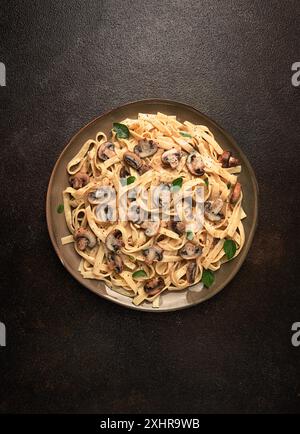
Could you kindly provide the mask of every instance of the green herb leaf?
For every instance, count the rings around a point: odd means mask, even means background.
[[[231,183],[228,183],[227,186],[228,189],[232,188],[231,187]]]
[[[64,205],[63,204],[59,204],[57,208],[57,213],[59,213],[60,214],[64,212]]]
[[[207,187],[208,187],[209,183],[207,178],[205,178],[204,181]]]
[[[175,179],[172,183],[171,191],[174,192],[178,191],[182,187],[183,179],[182,177]]]
[[[193,137],[188,133],[184,132],[180,132],[181,136],[191,138]]]
[[[205,287],[209,288],[214,282],[215,278],[214,273],[210,270],[205,270],[204,268],[202,276],[202,281]]]
[[[191,240],[189,241],[193,240],[194,236],[194,235],[193,231],[189,230],[188,230],[186,234],[188,240]]]
[[[132,261],[136,260],[135,259],[134,256],[129,255],[129,259]]]
[[[143,270],[138,270],[136,271],[132,274],[132,277],[135,279],[144,278],[142,277],[147,277],[147,275],[145,271]]]
[[[234,241],[232,240],[225,240],[223,247],[224,250],[228,260],[232,259],[234,256],[236,252],[236,245]]]
[[[125,139],[129,139],[129,133],[130,135],[128,127],[124,124],[118,123],[113,123],[113,129],[116,133],[117,138],[121,139],[121,138]]]
[[[128,186],[129,185],[135,182],[136,178],[137,177],[131,176],[130,176],[126,178],[126,182]]]

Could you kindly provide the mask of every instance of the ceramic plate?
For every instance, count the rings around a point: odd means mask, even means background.
[[[100,296],[118,304],[134,309],[145,311],[160,312],[176,310],[192,306],[211,298],[226,286],[238,271],[245,259],[251,244],[256,227],[258,206],[258,189],[256,179],[251,165],[232,137],[212,120],[197,110],[182,103],[166,100],[152,99],[129,103],[105,113],[91,122],[79,131],[71,140],[65,148],[56,163],[51,176],[48,188],[46,206],[47,223],[50,236],[56,252],[65,268],[83,285]],[[244,194],[243,207],[248,217],[243,221],[246,239],[244,246],[240,254],[233,260],[223,265],[220,270],[215,273],[215,283],[208,289],[204,288],[197,292],[197,285],[183,291],[162,293],[160,308],[153,308],[151,303],[144,303],[138,306],[133,305],[131,298],[119,294],[113,291],[102,282],[90,279],[83,279],[78,270],[80,260],[71,243],[62,247],[61,237],[69,234],[64,218],[64,214],[57,214],[57,207],[62,201],[62,192],[68,184],[68,175],[66,169],[67,164],[78,151],[86,140],[94,137],[98,131],[109,132],[113,122],[119,122],[126,118],[135,118],[139,112],[148,113],[156,113],[160,111],[167,115],[175,115],[179,121],[189,121],[195,124],[203,124],[208,126],[223,149],[231,150],[237,158],[241,161],[242,169],[239,179],[242,184]]]

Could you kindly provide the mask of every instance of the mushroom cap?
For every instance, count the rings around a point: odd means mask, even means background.
[[[182,235],[185,231],[186,226],[184,222],[182,221],[178,221],[170,220],[169,225],[170,230],[171,230],[178,234],[178,235]]]
[[[186,276],[187,278],[188,283],[192,284],[193,283],[195,282],[197,269],[197,263],[194,261],[190,261],[187,266]]]
[[[160,277],[156,277],[149,280],[144,284],[144,290],[146,293],[148,295],[152,296],[158,294],[164,288],[165,284],[165,283],[162,277],[158,276]]]
[[[90,230],[86,228],[82,227],[80,227],[75,231],[74,235],[74,239],[79,250],[85,250],[86,247],[93,248],[96,244],[97,240],[95,234]]]
[[[187,242],[178,252],[181,257],[188,260],[197,258],[198,257],[202,254],[202,249],[200,245],[195,245],[195,244],[191,242]]]
[[[90,179],[88,174],[84,172],[77,172],[77,173],[69,178],[69,181],[73,188],[76,189],[76,190],[81,188],[88,184],[89,180]]]
[[[131,167],[138,171],[141,167],[143,164],[143,162],[140,157],[133,152],[129,151],[126,151],[123,156],[123,158],[124,162],[128,164]]]
[[[158,146],[156,142],[150,139],[151,140],[146,139],[143,139],[139,140],[137,145],[134,147],[134,151],[140,158],[144,158],[149,157],[153,155],[157,152],[158,148]]]
[[[113,252],[107,252],[106,256],[107,260],[107,264],[109,269],[114,271],[119,274],[123,271],[123,261],[120,255],[117,254]]]
[[[116,155],[115,150],[115,145],[111,142],[107,141],[100,145],[100,146],[97,153],[98,157],[100,160],[105,161],[110,158],[114,157]]]
[[[124,245],[124,243],[122,239],[122,233],[120,230],[116,229],[115,229],[107,235],[105,242],[105,244],[108,250],[114,252],[116,252],[120,250]]]
[[[161,261],[163,257],[163,250],[158,246],[152,246],[148,248],[143,250],[143,252],[142,252],[145,257],[145,262],[150,265],[151,264],[155,261]]]
[[[153,236],[157,235],[158,232],[160,227],[160,220],[154,221],[149,220],[142,223],[141,226],[142,229],[145,229],[145,235],[149,237],[153,237]]]
[[[234,187],[230,198],[230,202],[231,204],[235,204],[238,200],[240,196],[242,188],[241,184],[238,182],[237,182]]]
[[[231,152],[226,150],[219,156],[218,161],[221,163],[223,168],[228,168],[229,166],[229,160],[231,156]]]
[[[161,159],[164,164],[168,165],[173,169],[175,169],[178,165],[180,161],[182,155],[181,152],[174,148],[168,150],[163,153]]]
[[[94,204],[107,203],[111,201],[112,197],[115,197],[116,195],[115,189],[111,186],[102,186],[97,188],[90,191],[89,192],[87,197],[88,201],[90,204]]]
[[[187,159],[186,163],[187,167],[190,172],[191,173],[196,176],[202,176],[204,173],[204,163],[201,156],[198,152],[194,151],[195,152],[190,153]]]
[[[145,213],[140,206],[137,201],[133,201],[128,208],[127,214],[128,220],[136,224],[141,224],[144,220],[146,216]]]
[[[218,198],[213,201],[206,201],[204,205],[204,214],[207,219],[214,222],[219,221],[224,217],[221,213],[222,207],[223,209],[224,204],[223,200],[220,198]]]
[[[98,204],[95,210],[95,214],[98,221],[104,222],[111,221],[111,222],[116,220],[116,216],[114,211],[115,211],[113,207],[107,204]]]

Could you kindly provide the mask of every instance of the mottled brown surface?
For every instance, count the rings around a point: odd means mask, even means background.
[[[300,412],[300,349],[291,346],[291,324],[300,320],[299,265],[299,184],[298,180],[300,89],[291,86],[291,64],[299,60],[299,1],[283,1],[140,1],[92,0],[88,2],[3,1],[1,5],[1,37],[0,60],[7,66],[7,88],[0,88],[1,108],[1,227],[2,231],[1,266],[0,320],[7,325],[7,348],[0,348],[0,412],[257,412]],[[146,314],[124,309],[100,299],[79,285],[60,264],[51,246],[45,223],[45,194],[52,167],[65,144],[80,127],[107,109],[131,100],[151,97],[170,98],[191,104],[213,118],[234,136],[254,167],[260,187],[260,213],[258,230],[247,259],[236,277],[220,295],[193,309],[161,315]]]

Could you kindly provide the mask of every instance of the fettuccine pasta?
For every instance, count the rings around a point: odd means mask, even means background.
[[[67,166],[70,183],[63,192],[64,213],[69,233],[62,240],[62,245],[73,243],[76,251],[81,258],[79,271],[84,278],[101,280],[114,290],[130,297],[136,305],[145,301],[152,302],[158,308],[162,292],[183,290],[203,280],[205,286],[210,286],[208,278],[226,262],[239,254],[243,246],[245,238],[242,220],[247,216],[242,207],[243,193],[237,177],[241,170],[239,162],[229,151],[223,150],[207,127],[177,120],[175,116],[168,116],[162,113],[152,114],[141,114],[135,119],[125,119],[120,123],[115,123],[108,138],[105,132],[99,132],[84,144]]]

